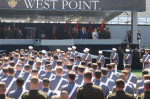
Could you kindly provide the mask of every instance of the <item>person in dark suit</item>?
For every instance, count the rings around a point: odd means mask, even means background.
[[[84,27],[83,26],[80,32],[79,30],[79,38],[82,39],[86,39],[87,34]]]
[[[21,97],[21,99],[48,99],[48,96],[45,92],[41,91],[38,90],[38,83],[39,79],[35,76],[33,76],[30,81],[31,90],[28,92],[24,93]]]
[[[150,99],[150,80],[145,80],[144,83],[144,93],[140,94],[142,95],[137,96],[137,99]]]
[[[84,80],[86,84],[83,86],[77,89],[77,92],[76,99],[104,99],[104,94],[102,88],[91,83],[92,76],[92,72],[87,70],[88,71],[84,72]]]
[[[111,94],[106,98],[109,99],[134,99],[134,96],[128,93],[124,92],[125,83],[124,80],[120,79],[119,78],[116,82],[116,92],[112,94]]]

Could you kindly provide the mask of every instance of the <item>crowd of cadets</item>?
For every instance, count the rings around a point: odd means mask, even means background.
[[[79,30],[76,29],[76,27],[73,27],[71,28],[67,31],[64,33],[64,38],[67,39],[80,39],[80,37],[79,32],[84,30],[86,35],[85,38],[86,39],[93,39],[92,36],[92,32],[93,34],[94,30],[90,31],[89,29],[86,29],[86,27],[83,27]],[[109,29],[109,28],[104,27],[100,32],[100,30],[98,26],[97,28],[94,29],[97,29],[99,39],[111,39],[111,33]]]
[[[59,49],[52,53],[48,51],[43,50],[38,52],[34,50],[30,45],[29,50],[25,49],[18,50],[11,52],[8,57],[5,53],[0,54],[0,99],[6,99],[7,96],[11,98],[20,99],[18,98],[25,99],[64,99],[60,97],[63,91],[67,92],[67,98],[72,99],[76,98],[77,99],[107,99],[105,98],[112,99],[134,99],[137,95],[137,99],[150,99],[150,96],[147,94],[150,94],[150,76],[147,70],[149,64],[145,61],[147,53],[147,50],[142,61],[145,65],[142,73],[142,80],[137,81],[137,77],[133,75],[130,71],[131,71],[131,56],[129,53],[129,49],[126,50],[127,53],[124,56],[123,61],[124,65],[124,69],[119,74],[116,70],[119,61],[118,57],[119,58],[115,48],[111,49],[113,50],[110,57],[110,64],[106,64],[106,67],[104,67],[105,62],[105,58],[102,54],[102,51],[98,51],[99,55],[97,57],[97,63],[92,63],[92,57],[90,53],[89,54],[90,49],[86,48],[83,50],[85,55],[81,56],[76,50],[76,46],[69,47],[67,52],[62,51]],[[148,97],[146,98],[139,98],[141,97]]]

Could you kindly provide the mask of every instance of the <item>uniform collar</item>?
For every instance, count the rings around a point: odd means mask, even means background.
[[[122,90],[118,90],[120,91],[116,91],[116,93],[126,93]]]
[[[69,82],[69,84],[75,84],[75,82]]]

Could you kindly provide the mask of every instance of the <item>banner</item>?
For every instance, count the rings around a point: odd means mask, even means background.
[[[128,10],[141,11],[145,11],[145,0],[1,0],[0,5],[0,9],[23,9],[27,10],[36,9],[47,10],[45,9],[54,10],[65,10],[63,11],[70,10],[96,10],[94,11],[101,10]]]

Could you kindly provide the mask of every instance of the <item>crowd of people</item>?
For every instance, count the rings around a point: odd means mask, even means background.
[[[111,31],[110,33],[109,28],[104,27],[101,31],[100,31],[99,27],[95,28],[93,28],[95,29],[90,31],[90,29],[88,29],[85,27],[83,27],[79,30],[76,29],[76,27],[72,27],[74,28],[71,28],[67,31],[65,33],[65,37],[64,35],[65,39],[111,39]]]
[[[38,29],[36,30],[34,35],[36,36],[32,38],[35,39],[111,39],[111,34],[109,30],[110,29],[105,27],[101,30],[100,31],[99,27],[92,29],[94,30],[86,29],[86,27],[81,27],[78,31],[78,29],[75,28],[77,27],[71,27],[67,30],[63,31],[65,30],[60,30],[56,27],[54,30],[52,27],[52,31],[47,32],[49,31],[46,30],[46,31],[40,28],[36,28]],[[24,32],[23,34],[23,30],[18,27],[13,27],[4,25],[6,26],[2,27],[0,25],[0,39],[23,39],[27,38],[28,34],[26,33],[24,33],[28,31],[24,31]],[[48,36],[53,36],[53,35],[49,35],[49,33],[50,32],[54,33],[55,37],[50,37]],[[32,33],[29,34],[32,35]]]
[[[21,39],[25,38],[23,33],[21,29],[18,27],[4,26],[5,27],[0,27],[0,39]]]
[[[110,57],[110,63],[105,66],[105,57],[102,50],[98,51],[99,55],[98,54],[96,63],[92,63],[92,55],[89,53],[90,49],[86,48],[82,51],[85,53],[81,56],[79,52],[77,51],[75,46],[69,47],[67,52],[57,49],[54,52],[42,50],[43,51],[37,51],[31,46],[29,46],[29,50],[27,49],[17,49],[9,53],[9,56],[5,53],[0,54],[0,99],[13,99],[11,98],[20,99],[78,99],[135,99],[133,98],[142,99],[150,99],[150,75],[148,69],[150,69],[150,56],[148,53],[149,49],[145,49],[145,53],[142,58],[141,61],[143,64],[142,79],[138,81],[136,76],[131,73],[131,64],[132,60],[131,58],[130,49],[125,49],[126,53],[124,54],[123,61],[124,67],[122,71],[117,73],[117,66],[119,62],[119,57],[116,48],[113,48]]]

